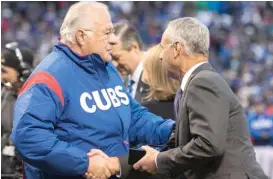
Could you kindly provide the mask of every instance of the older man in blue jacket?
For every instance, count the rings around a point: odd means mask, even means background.
[[[174,124],[173,120],[165,120],[149,112],[135,101],[127,92],[117,71],[110,61],[112,45],[116,44],[116,37],[113,32],[113,27],[107,6],[96,2],[80,2],[71,6],[64,20],[60,30],[60,40],[52,51],[36,68],[22,88],[15,106],[14,126],[11,137],[19,154],[24,161],[24,169],[27,179],[58,179],[67,178],[74,179],[83,178],[87,172],[96,178],[104,178],[115,177],[121,174],[121,179],[127,175],[127,157],[129,149],[129,143],[162,144],[168,141]],[[91,149],[99,149],[103,155],[87,155]]]

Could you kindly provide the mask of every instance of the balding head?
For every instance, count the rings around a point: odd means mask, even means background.
[[[99,14],[103,12],[104,11],[108,13],[108,8],[105,4],[97,2],[80,2],[73,4],[69,9],[65,17],[62,25],[60,29],[60,35],[63,43],[75,43],[75,38],[74,40],[75,33],[78,28],[82,28],[91,29],[95,22],[96,23],[100,21],[100,19]]]

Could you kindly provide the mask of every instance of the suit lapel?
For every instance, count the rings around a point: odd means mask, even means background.
[[[187,91],[189,84],[191,81],[200,71],[207,70],[215,71],[210,64],[211,63],[205,63],[201,65],[193,71],[193,72],[190,76],[187,82],[184,90],[183,93],[182,97],[180,101],[180,105],[182,105],[183,99],[184,99],[187,92]]]
[[[186,94],[187,89],[189,84],[194,77],[201,71],[206,70],[215,71],[210,64],[211,63],[205,63],[196,68],[190,76],[188,80],[184,90],[183,93],[183,98],[185,93]]]
[[[205,63],[201,65],[193,71],[193,72],[190,76],[186,84],[185,88],[183,92],[183,94],[179,102],[179,110],[177,118],[176,131],[177,131],[176,140],[176,144],[178,144],[179,128],[180,130],[179,124],[181,121],[183,116],[182,112],[185,106],[185,104],[186,100],[184,100],[187,93],[188,88],[190,83],[195,76],[201,71],[206,70],[215,71],[210,64],[211,63]]]
[[[138,82],[136,91],[135,96],[135,98],[139,103],[141,99],[141,93],[139,92],[141,87],[142,87],[142,83],[141,78],[142,78],[142,74],[141,72],[140,78]]]
[[[141,73],[139,81],[137,85],[137,91],[136,89],[135,99],[140,103],[144,102],[143,101],[143,98],[146,93],[146,92],[149,87],[149,86],[144,83],[143,83],[141,79],[142,79],[142,74],[144,73]]]

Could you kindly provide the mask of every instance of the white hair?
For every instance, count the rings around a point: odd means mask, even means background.
[[[60,34],[61,40],[65,43],[74,43],[75,41],[75,33],[78,27],[79,28],[91,28],[91,25],[95,18],[97,18],[102,9],[107,10],[108,12],[108,8],[105,4],[97,2],[80,2],[73,4],[69,9],[65,17],[61,27],[60,30]],[[90,14],[92,14],[92,18],[90,20]],[[91,23],[86,23],[89,22]]]
[[[207,27],[196,19],[191,17],[184,17],[186,18],[181,18],[174,20],[169,23],[165,33],[166,33],[168,39],[172,41],[178,41],[182,43],[185,49],[185,51],[188,55],[201,54],[208,56],[209,53],[210,39],[209,31]]]

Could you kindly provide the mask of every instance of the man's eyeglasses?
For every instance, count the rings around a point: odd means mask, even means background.
[[[103,36],[104,35],[108,38],[113,34],[115,33],[115,29],[110,29],[112,30],[108,30],[105,32],[103,32]],[[84,31],[89,31],[96,32],[91,29],[81,29]]]

